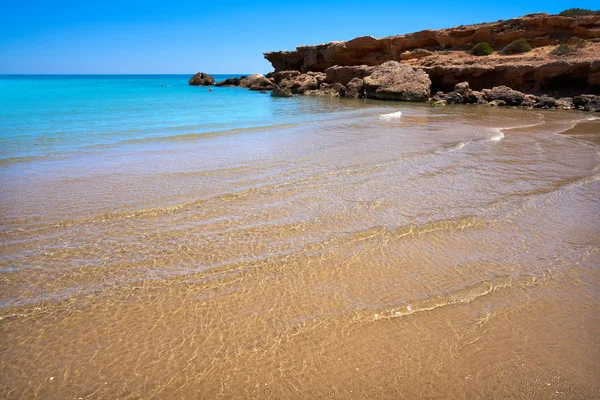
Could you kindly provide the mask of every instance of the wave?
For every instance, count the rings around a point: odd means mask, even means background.
[[[385,114],[380,115],[379,117],[381,120],[390,121],[392,120],[401,118],[402,114],[401,110],[397,112]]]
[[[535,276],[530,275],[517,278],[510,276],[501,276],[491,280],[484,280],[450,292],[435,295],[414,301],[405,301],[391,308],[384,308],[369,317],[374,321],[401,317],[423,312],[432,311],[444,307],[456,304],[466,304],[488,295],[498,290],[515,286],[527,287],[535,284],[540,280],[549,277],[547,276],[540,278]]]

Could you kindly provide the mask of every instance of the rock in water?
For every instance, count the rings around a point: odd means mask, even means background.
[[[215,83],[215,86],[239,86],[240,84],[240,78],[229,78],[222,81],[218,82]]]
[[[194,86],[210,86],[214,84],[214,77],[207,74],[203,72],[197,72],[193,77],[189,79],[188,84]]]
[[[573,102],[576,107],[588,111],[592,111],[596,112],[600,111],[600,96],[592,95],[581,95],[573,98]]]
[[[364,83],[363,79],[358,78],[354,78],[349,81],[346,85],[345,97],[358,98],[364,98]]]
[[[483,91],[488,101],[500,100],[511,106],[517,106],[521,104],[525,98],[525,94],[518,91],[512,89],[506,86],[498,86],[493,88],[490,90],[485,90]]]
[[[261,74],[255,74],[244,78],[240,80],[239,86],[241,87],[248,88],[252,90],[270,90],[272,86],[272,82]]]
[[[287,88],[283,88],[275,84],[271,85],[273,86],[271,93],[271,97],[293,97],[293,95],[291,91]]]
[[[372,73],[364,79],[365,88],[367,97],[386,100],[396,100],[403,101],[424,102],[428,100],[430,93],[431,80],[427,74],[421,69],[413,69],[411,66],[394,61],[388,61],[373,69]]]

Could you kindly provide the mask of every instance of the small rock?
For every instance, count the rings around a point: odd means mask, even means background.
[[[503,100],[493,100],[487,103],[487,104],[492,107],[497,106],[505,106],[507,103]]]

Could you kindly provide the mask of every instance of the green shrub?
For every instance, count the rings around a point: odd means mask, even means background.
[[[550,54],[554,56],[566,56],[578,54],[586,45],[588,43],[584,40],[580,39],[571,44],[567,43],[562,43],[553,50]]]
[[[501,53],[505,55],[508,55],[524,53],[531,51],[532,47],[526,39],[522,38],[523,39],[518,39],[505,46],[502,50]]]
[[[471,55],[480,56],[485,56],[489,55],[493,53],[493,50],[490,44],[486,42],[482,42],[477,44],[471,49]]]
[[[600,11],[593,11],[588,9],[576,8],[570,8],[559,13],[559,15],[563,16],[572,17],[580,16],[593,15],[599,15]]]

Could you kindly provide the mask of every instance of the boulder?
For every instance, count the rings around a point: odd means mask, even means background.
[[[521,104],[525,96],[524,94],[518,91],[512,89],[506,86],[498,86],[488,90],[483,91],[487,100],[491,102],[491,101],[498,100],[504,101],[507,105],[516,106]]]
[[[364,83],[363,79],[359,78],[354,78],[346,84],[346,90],[344,96],[352,98],[364,98]]]
[[[328,84],[323,82],[320,86],[319,91],[317,91],[321,93],[315,93],[317,94],[330,95],[338,97],[342,97],[345,96],[346,88],[345,86],[339,83]]]
[[[315,90],[319,88],[320,81],[326,76],[322,73],[314,73],[310,72],[306,74],[291,74],[284,78],[280,80],[278,84],[280,87],[289,89],[293,94],[302,94],[308,91]]]
[[[286,70],[288,71],[283,71],[271,73],[267,74],[267,78],[272,80],[274,83],[278,84],[283,80],[289,80],[302,74],[298,71],[292,70]]]
[[[448,104],[461,104],[465,102],[464,97],[460,94],[456,92],[451,92],[447,94],[443,97],[443,99]]]
[[[366,65],[352,66],[338,66],[336,65],[325,70],[325,75],[324,83],[339,83],[345,85],[350,81],[356,78],[362,79],[366,76],[370,75],[373,68]]]
[[[507,103],[503,100],[492,100],[487,103],[487,105],[492,107],[499,106],[505,106]]]
[[[464,97],[465,97],[469,94],[470,90],[469,83],[465,81],[466,82],[461,82],[456,84],[453,91],[459,94]]]
[[[534,107],[540,100],[540,98],[536,96],[530,95],[525,95],[525,96],[521,104],[522,107]]]
[[[263,90],[270,89],[272,84],[270,80],[265,77],[261,74],[255,74],[241,79],[239,86],[241,87],[248,88],[252,90]]]
[[[558,99],[545,95],[542,95],[538,100],[533,107],[537,108],[548,109],[552,108],[569,109],[573,108],[573,99],[569,97],[565,97]],[[527,101],[527,95],[526,98]]]
[[[428,75],[422,69],[413,69],[411,66],[394,61],[389,61],[378,66],[373,69],[370,75],[364,78],[366,97],[389,100],[424,102],[429,99],[431,82]]]
[[[214,84],[214,77],[207,74],[203,72],[198,72],[189,79],[188,84],[194,86],[210,86]]]
[[[240,84],[240,78],[229,78],[222,81],[217,82],[213,85],[220,87],[221,86],[239,86]]]
[[[594,95],[581,95],[573,98],[573,102],[574,106],[581,110],[597,112],[600,111],[600,96]]]
[[[274,97],[293,97],[292,93],[289,89],[280,87],[276,84],[273,84],[272,87],[271,96]]]
[[[562,109],[569,110],[573,108],[574,108],[573,99],[572,97],[561,97],[563,98],[559,98],[557,102],[558,106],[557,107]]]
[[[479,92],[480,91],[469,90],[467,94],[464,98],[465,103],[476,104],[487,104],[487,102],[484,98],[484,97],[483,93]]]

